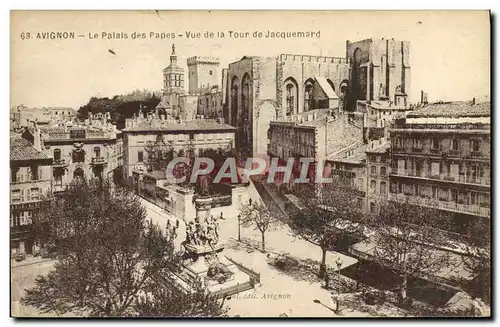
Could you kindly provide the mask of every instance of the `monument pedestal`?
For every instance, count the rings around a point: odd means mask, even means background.
[[[186,240],[183,244],[185,251],[183,255],[182,269],[178,276],[181,279],[186,283],[192,286],[196,285],[196,282],[201,282],[210,292],[222,295],[232,292],[231,295],[254,287],[250,281],[250,276],[225,257],[222,253],[225,245],[219,241],[217,218],[210,215],[210,211],[213,199],[209,197],[200,197],[195,200],[195,205],[197,213],[195,219],[187,224],[187,231]]]

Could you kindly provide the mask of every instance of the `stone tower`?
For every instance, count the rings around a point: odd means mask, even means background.
[[[349,89],[349,97],[351,109],[355,104],[357,100],[385,100],[390,101],[396,105],[405,103],[409,101],[408,96],[410,89],[410,45],[408,41],[399,41],[392,38],[390,39],[383,38],[379,39],[370,39],[354,42],[346,41],[346,56],[351,60],[351,73]]]
[[[188,58],[187,63],[188,67],[189,79],[189,94],[195,94],[199,93],[201,89],[206,88],[210,86],[215,86],[220,84],[219,73],[219,66],[220,62],[218,58],[210,57],[202,57],[196,56],[194,57]]]
[[[178,66],[177,60],[177,56],[175,52],[175,45],[172,45],[172,52],[170,58],[170,65],[163,70],[163,76],[164,86],[163,84],[164,93],[184,93],[184,69]]]

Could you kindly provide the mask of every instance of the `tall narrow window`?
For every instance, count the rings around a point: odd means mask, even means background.
[[[386,182],[382,181],[381,183],[380,181],[380,192],[382,195],[386,194],[387,190]]]
[[[476,152],[478,152],[480,148],[480,144],[479,140],[472,140],[471,139],[470,144],[471,151]]]
[[[138,151],[138,162],[143,162],[144,158],[143,153],[143,151]]]
[[[56,161],[56,162],[61,160],[61,150],[59,149],[54,149],[53,156],[54,161]]]
[[[94,151],[95,158],[100,158],[101,154],[100,151],[100,147],[96,147],[95,146]]]
[[[293,115],[295,112],[294,104],[295,104],[294,84],[287,84],[286,89],[286,101],[287,115]]]
[[[314,85],[312,80],[308,80],[305,84],[304,99],[304,111],[308,111],[314,109],[313,106],[313,85]]]

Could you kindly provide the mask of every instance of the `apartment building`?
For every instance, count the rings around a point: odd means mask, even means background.
[[[430,104],[419,110],[408,113],[406,119],[396,121],[395,126],[391,129],[392,169],[390,176],[390,199],[397,200],[413,199],[424,206],[432,206],[451,213],[456,217],[457,229],[463,228],[470,219],[481,218],[490,218],[491,162],[490,151],[491,143],[490,128],[490,103],[477,103],[473,102],[455,102]]]
[[[52,159],[41,151],[40,140],[34,144],[25,139],[20,136],[14,136],[10,141],[10,236],[11,252],[14,254],[32,254],[36,247],[34,237],[31,226],[33,216],[36,215],[44,196],[51,190],[51,169]]]

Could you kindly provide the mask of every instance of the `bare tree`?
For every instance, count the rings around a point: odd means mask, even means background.
[[[326,271],[326,252],[335,248],[341,244],[349,234],[358,237],[362,235],[362,223],[363,217],[360,206],[359,192],[354,189],[348,181],[340,179],[334,183],[320,184],[312,185],[298,184],[294,193],[298,196],[301,207],[291,211],[290,216],[290,226],[295,234],[301,238],[311,243],[320,247],[322,254],[319,272],[319,277],[323,278]]]
[[[245,204],[241,204],[239,207],[239,212],[242,226],[247,227],[253,226],[260,231],[261,235],[261,241],[262,251],[265,251],[265,234],[272,226],[279,221],[275,218],[279,213],[275,210],[270,210],[265,204],[256,202]]]
[[[404,202],[390,202],[382,203],[379,212],[371,217],[371,227],[374,232],[371,238],[375,245],[374,258],[381,265],[391,270],[400,277],[400,299],[405,303],[407,298],[408,277],[427,277],[431,276],[452,263],[452,259],[449,252],[436,249],[449,245],[449,241],[444,230],[449,229],[451,221],[450,216],[434,208],[421,206],[416,202],[408,200]]]

